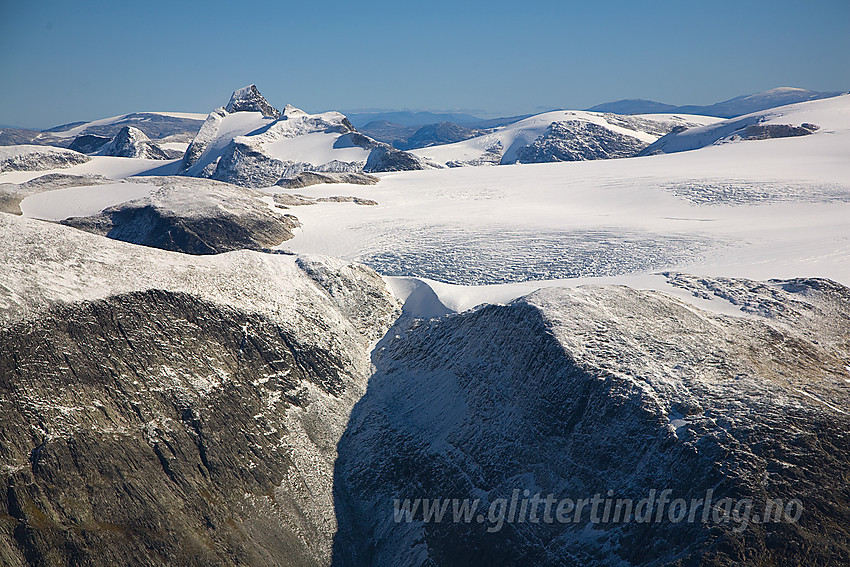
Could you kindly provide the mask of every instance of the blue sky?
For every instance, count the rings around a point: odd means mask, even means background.
[[[41,127],[143,110],[206,112],[225,103],[233,89],[253,82],[277,107],[290,103],[307,110],[418,109],[466,111],[485,116],[518,114],[552,108],[582,108],[620,98],[646,98],[674,104],[706,104],[778,86],[797,86],[821,91],[850,90],[850,1],[827,1],[607,2],[553,2],[525,0],[475,2],[431,0],[424,2],[313,1],[309,2],[216,2],[0,0],[0,124]]]

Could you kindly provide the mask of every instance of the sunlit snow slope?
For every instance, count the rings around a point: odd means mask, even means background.
[[[487,284],[556,279],[579,281],[604,276],[609,282],[674,268],[692,272],[763,279],[774,277],[819,276],[850,284],[850,145],[849,96],[787,106],[781,119],[785,123],[812,122],[820,127],[814,134],[788,138],[734,142],[676,154],[628,159],[382,174],[382,181],[373,187],[314,186],[301,191],[311,196],[326,196],[342,192],[378,201],[378,207],[321,204],[294,210],[304,226],[284,248],[302,252],[317,252],[363,261],[386,275],[426,278],[454,284]]]

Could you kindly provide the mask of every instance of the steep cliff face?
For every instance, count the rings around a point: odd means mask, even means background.
[[[1,215],[1,227],[17,247],[2,250],[0,354],[0,564],[62,564],[313,565],[329,563],[335,529],[331,491],[336,445],[355,401],[362,395],[369,370],[368,349],[396,317],[398,306],[373,271],[336,261],[239,252],[211,257],[193,257],[111,241],[68,228]]]
[[[510,303],[447,316],[434,295],[431,321],[405,317],[378,275],[365,267],[336,260],[240,251],[208,256],[192,256],[118,242],[59,225],[0,213],[0,392],[0,564],[374,565],[832,565],[850,562],[850,440],[850,289],[824,279],[760,282],[667,273],[668,282],[701,298],[715,298],[740,316],[711,314],[665,294],[616,286],[544,289]],[[630,499],[636,504],[615,521],[595,521],[588,507],[577,521],[532,520],[526,509],[518,521],[490,517],[493,506],[516,496],[564,499]],[[396,501],[436,498],[479,501],[469,520],[424,521],[422,507],[409,518],[395,515]],[[710,491],[709,521],[672,521],[670,501],[705,499]],[[638,521],[640,500],[669,490],[660,521]],[[795,519],[756,520],[775,498]],[[751,499],[745,522],[723,506]]]
[[[671,275],[682,288],[723,298],[746,309],[747,318],[709,314],[663,294],[620,287],[543,290],[506,306],[487,306],[472,312],[393,330],[374,353],[375,371],[341,441],[335,476],[335,502],[340,529],[335,542],[335,561],[341,565],[836,565],[850,560],[847,528],[850,510],[848,489],[850,406],[847,363],[850,358],[850,290],[825,280],[804,280],[764,283]],[[672,522],[665,508],[662,522],[593,521],[588,510],[575,522],[542,521],[542,505],[535,520],[493,522],[489,512],[494,505],[537,494],[562,499],[644,499],[652,489],[690,502],[713,490],[710,520]],[[715,510],[722,516],[726,498],[753,500],[752,515],[764,515],[767,499],[800,500],[803,510],[798,522],[714,522]],[[479,508],[465,521],[453,522],[451,506],[442,522],[424,521],[422,507],[410,522],[393,514],[398,499],[479,499]]]

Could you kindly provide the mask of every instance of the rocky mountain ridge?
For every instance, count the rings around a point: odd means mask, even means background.
[[[372,354],[376,370],[342,437],[336,467],[335,501],[340,528],[335,540],[334,565],[764,565],[837,565],[850,559],[845,520],[850,509],[847,487],[850,390],[846,365],[850,355],[850,290],[831,281],[815,280],[756,282],[669,274],[671,280],[697,293],[730,300],[753,316],[733,317],[710,314],[661,293],[614,287],[541,290],[505,306],[489,305],[467,313],[396,327]],[[580,523],[519,520],[498,525],[487,515],[494,503],[510,501],[513,494],[584,498],[599,494],[637,500],[654,488],[690,502],[711,490],[717,501],[752,499],[755,514],[765,514],[764,503],[775,498],[801,500],[804,510],[799,522],[683,522],[595,521],[586,516]],[[479,499],[479,516],[459,521],[398,520],[393,508],[401,500]]]
[[[265,187],[293,178],[302,172],[325,173],[363,173],[423,169],[427,164],[412,155],[358,133],[345,116],[335,111],[312,115],[289,105],[281,112],[274,108],[264,99],[255,86],[251,86],[235,91],[227,108],[220,108],[211,113],[186,151],[181,166],[182,175],[208,178],[249,187]]]
[[[398,305],[373,271],[336,261],[244,252],[198,258],[106,240],[80,231],[1,214],[4,235],[14,226],[13,242],[2,250],[0,401],[3,426],[0,561],[7,566],[39,563],[232,565],[237,564],[328,565],[334,528],[331,487],[335,447],[352,405],[361,396],[369,370],[368,349],[397,315]]]

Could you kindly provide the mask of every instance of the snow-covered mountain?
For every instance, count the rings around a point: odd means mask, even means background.
[[[142,130],[134,127],[124,126],[112,139],[97,150],[97,155],[133,158],[164,160],[171,158],[154,142],[147,137]]]
[[[498,167],[464,167],[363,174],[371,159],[416,159],[375,144],[351,128],[338,112],[310,115],[288,106],[280,114],[249,86],[208,117],[182,161],[87,155],[39,146],[0,148],[0,158],[16,165],[0,175],[0,564],[385,565],[733,566],[850,564],[846,478],[850,452],[850,96],[780,107],[740,123],[685,116],[624,116],[562,111],[497,126],[489,135],[418,151],[447,153],[439,162],[481,162],[489,147]],[[666,489],[689,502],[713,491],[712,521],[637,521],[636,509],[620,522],[583,522],[507,521],[496,531],[485,508],[516,493],[563,499],[643,498]],[[395,521],[394,499],[478,498],[482,520]],[[769,498],[800,499],[803,514],[795,522],[722,521],[725,498],[751,502],[758,516]],[[693,122],[665,139],[702,149],[630,159],[612,159]],[[292,163],[319,169],[333,162],[361,165],[356,172],[307,171],[280,178]],[[176,173],[186,160],[204,176],[231,174],[253,188]],[[582,160],[525,165],[522,161]]]
[[[746,310],[748,317],[711,314],[664,294],[617,286],[540,290],[507,305],[486,305],[472,311],[392,329],[372,355],[376,368],[339,444],[334,491],[339,528],[334,547],[334,565],[558,565],[577,566],[760,565],[782,556],[781,565],[838,564],[850,557],[846,523],[825,537],[833,518],[847,514],[844,475],[850,468],[850,392],[847,375],[850,288],[818,279],[762,282],[669,275],[671,279],[696,294],[728,299]],[[805,522],[745,523],[743,513],[724,521],[669,521],[662,513],[652,524],[641,521],[639,507],[628,521],[610,521],[615,499],[644,500],[652,489],[689,503],[713,493],[713,501],[752,499],[752,518],[765,516],[765,502],[775,498],[805,501]],[[437,499],[478,504],[466,519],[452,520],[452,506],[441,521],[424,521],[421,505],[410,519],[392,512],[399,503]],[[571,508],[566,521],[555,521],[555,503],[598,497],[609,508],[577,513]],[[554,495],[547,518],[542,500]]]
[[[55,224],[0,213],[0,421],[0,491],[0,507],[6,519],[0,524],[0,563],[14,567],[35,563],[109,565],[329,565],[336,526],[332,490],[336,446],[354,402],[362,396],[370,370],[369,349],[398,315],[398,303],[374,271],[339,261],[241,251],[211,256],[192,256],[116,241]]]
[[[264,99],[255,86],[251,85],[234,92],[228,105],[212,112],[186,151],[181,166],[182,175],[204,177],[251,187],[263,187],[273,185],[282,179],[290,179],[302,172],[375,172],[424,169],[424,163],[412,155],[358,133],[342,113],[328,112],[311,115],[288,104],[281,113]]]
[[[583,111],[554,111],[533,116],[497,129],[493,132],[455,143],[429,147],[411,151],[418,156],[451,167],[474,165],[500,165],[516,163],[534,163],[604,159],[634,156],[660,136],[675,128],[710,124],[720,119],[698,116],[661,115],[624,116]]]
[[[695,150],[709,145],[748,140],[757,140],[808,135],[812,134],[829,135],[838,130],[847,130],[850,126],[849,94],[840,96],[789,105],[762,111],[700,127],[674,131],[664,136],[642,151],[642,155],[648,155]]]

